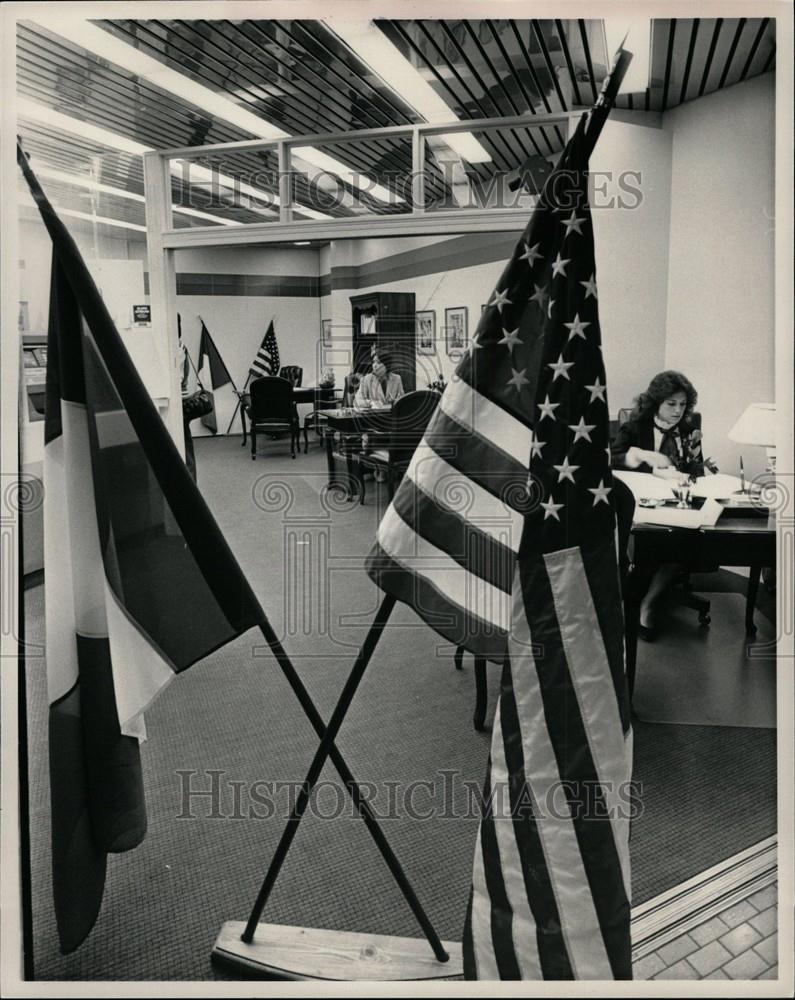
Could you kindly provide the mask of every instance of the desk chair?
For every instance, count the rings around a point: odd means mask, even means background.
[[[331,410],[337,409],[342,406],[343,391],[338,392],[332,388],[321,388],[316,389],[313,411],[305,417],[303,426],[304,446],[304,454],[308,452],[308,430],[312,429],[322,442],[326,432],[326,422],[325,413]]]
[[[256,445],[258,432],[274,436],[289,431],[290,437],[291,458],[296,458],[295,446],[298,436],[298,428],[296,410],[292,396],[293,387],[286,379],[270,376],[263,376],[252,381],[250,385],[250,401],[248,407],[250,426],[252,460],[256,460]]]
[[[618,556],[619,572],[623,599],[626,589],[630,564],[628,550],[634,514],[635,502],[632,492],[621,480],[613,479],[611,496],[615,512],[618,538]],[[485,658],[474,657],[475,688],[476,692],[473,725],[476,731],[484,731],[488,702],[487,679],[487,662]],[[626,669],[630,698],[634,684],[635,670],[634,647],[633,656],[627,655]],[[463,646],[457,646],[454,656],[454,663],[457,670],[463,670],[463,657],[465,650]],[[628,620],[625,612],[624,621]]]
[[[361,448],[362,433],[344,433],[334,432],[332,438],[332,453],[333,457],[340,460],[348,467],[350,475],[355,484],[355,490],[349,491],[348,498],[352,499],[356,492],[360,492],[361,486],[360,482],[361,478],[355,458]],[[344,377],[341,403],[342,409],[351,409],[362,377],[359,372],[352,372]]]
[[[300,387],[302,384],[303,370],[302,366],[292,365],[280,367],[278,377],[285,379],[294,387]]]
[[[441,398],[441,394],[433,390],[417,390],[401,397],[393,405],[391,413],[391,425],[385,445],[370,452],[361,452],[358,458],[360,466],[384,473],[388,486],[389,498],[391,499],[410,462],[415,451],[420,442]],[[365,494],[363,479],[359,503],[364,504]]]

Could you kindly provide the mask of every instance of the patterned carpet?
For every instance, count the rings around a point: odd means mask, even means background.
[[[225,978],[209,964],[211,947],[223,921],[246,918],[283,825],[290,784],[302,780],[315,746],[314,735],[258,634],[252,631],[176,679],[148,714],[149,741],[143,749],[150,827],[145,842],[133,852],[111,858],[103,911],[90,938],[73,956],[59,956],[50,899],[46,710],[43,656],[28,660],[33,906],[37,979],[183,980]],[[404,608],[398,609],[373,659],[338,743],[357,779],[371,784],[371,801],[441,937],[460,940],[478,820],[471,802],[485,771],[489,736],[471,728],[474,688],[470,657],[461,673],[454,669],[449,648]],[[379,598],[361,567],[379,517],[372,491],[366,506],[320,501],[326,462],[317,447],[293,462],[276,441],[254,464],[235,439],[198,440],[199,484],[321,711],[328,718]],[[642,786],[643,813],[633,824],[634,903],[642,902],[775,831],[775,732],[765,729],[637,724],[635,778]],[[416,936],[420,931],[328,767],[313,811],[304,821],[263,918],[273,922]],[[26,592],[27,641],[43,642],[43,592],[40,586]],[[490,677],[490,718],[499,682],[496,669]],[[217,794],[188,796],[188,790],[208,791],[214,784]]]

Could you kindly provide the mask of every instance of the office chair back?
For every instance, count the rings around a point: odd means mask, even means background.
[[[262,376],[252,381],[250,385],[250,418],[252,423],[274,422],[292,424],[293,414],[292,384],[284,378],[273,376]]]
[[[617,413],[616,430],[630,419],[632,412],[632,408],[620,408]],[[695,410],[687,419],[689,428],[701,429],[701,414]]]
[[[280,367],[279,377],[287,380],[293,387],[300,387],[302,384],[303,370],[302,366],[292,365]]]
[[[613,476],[611,494],[616,518],[618,541],[618,556],[620,577],[623,589],[625,584],[629,566],[629,556],[628,552],[635,507],[635,499],[631,490],[619,477]]]
[[[345,377],[344,383],[342,403],[343,408],[349,408],[353,406],[354,398],[358,389],[362,376],[358,373],[353,372]]]
[[[389,449],[389,460],[392,465],[407,465],[423,436],[427,426],[441,399],[441,393],[427,389],[411,392],[399,398],[392,407]]]

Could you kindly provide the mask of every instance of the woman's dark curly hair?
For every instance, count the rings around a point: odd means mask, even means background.
[[[687,424],[695,408],[698,396],[696,390],[690,381],[680,372],[669,370],[657,374],[651,381],[646,391],[642,393],[636,398],[631,416],[634,419],[643,419],[656,414],[660,404],[677,392],[682,391],[686,394],[686,406],[681,422]]]

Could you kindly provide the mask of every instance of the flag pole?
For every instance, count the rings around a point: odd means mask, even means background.
[[[237,393],[237,388],[229,370],[222,358],[212,335],[207,327],[205,322],[201,316],[197,314],[204,331],[206,331],[207,335],[224,367],[224,368],[235,393]]]
[[[245,391],[251,379],[251,371],[250,368],[243,388],[242,393],[237,393],[236,387],[235,390],[237,397],[238,395],[237,403],[233,412],[232,417],[228,426],[226,434],[229,434],[235,417],[237,413],[238,409],[242,407],[241,396]],[[245,424],[243,422],[244,438],[243,444],[245,444]],[[275,313],[269,322],[269,327],[275,317]],[[241,421],[244,422],[244,417],[242,414]]]
[[[226,435],[229,433],[239,408],[241,408],[241,397],[245,392],[245,391],[248,386],[251,379],[251,372],[249,371],[242,391],[239,393],[235,389],[235,393],[237,397],[237,402],[227,429]]]
[[[618,94],[619,90],[633,57],[633,53],[620,46],[616,53],[609,73],[603,81],[602,88],[597,101],[587,114],[588,118],[585,128],[585,156],[587,160],[593,151]]]
[[[439,962],[448,962],[449,956],[422,906],[378,822],[367,799],[362,797],[357,783],[334,742],[374,650],[396,602],[394,597],[386,594],[379,608],[336,705],[328,725],[324,723],[293,665],[264,614],[260,629],[315,731],[321,740],[259,892],[242,937],[244,943],[251,944],[265,906],[277,879],[325,762],[330,757],[367,828],[413,913]]]

